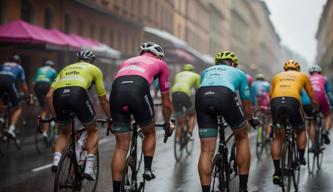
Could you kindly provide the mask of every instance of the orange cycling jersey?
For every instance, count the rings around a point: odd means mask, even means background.
[[[298,99],[300,102],[300,95],[301,91],[304,87],[308,95],[311,99],[313,102],[314,100],[314,93],[309,78],[303,73],[295,71],[287,71],[279,73],[278,74],[274,76],[271,82],[270,95],[271,99],[277,97],[292,97]]]

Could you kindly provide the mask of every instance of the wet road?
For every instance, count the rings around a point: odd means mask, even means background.
[[[4,157],[0,158],[0,191],[3,192],[37,192],[52,191],[54,177],[50,170],[51,156],[51,152],[40,155],[38,155],[34,147],[32,134],[34,130],[33,126],[26,130],[27,137],[25,146],[20,151],[12,150],[9,154]],[[146,183],[146,191],[173,192],[200,192],[201,190],[197,169],[197,165],[200,148],[197,131],[194,136],[195,140],[194,150],[191,156],[185,157],[177,164],[173,155],[173,138],[170,139],[167,144],[163,144],[163,131],[158,129],[157,134],[158,138],[156,154],[153,163],[153,169],[157,177],[155,180]],[[333,149],[332,144],[326,148],[322,170],[312,176],[308,175],[307,167],[305,165],[301,171],[300,191],[313,192],[326,192],[333,191]],[[272,162],[269,156],[258,163],[254,154],[255,132],[250,132],[252,158],[251,169],[249,180],[249,191],[282,191],[279,187],[274,186],[271,181],[273,170]],[[101,138],[99,147],[100,153],[100,169],[99,182],[97,191],[101,192],[112,191],[112,182],[110,170],[111,155],[115,147],[115,143],[114,136],[105,137],[105,130],[100,131]]]

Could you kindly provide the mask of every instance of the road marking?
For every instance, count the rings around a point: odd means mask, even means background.
[[[46,169],[50,168],[52,165],[52,163],[51,163],[49,164],[48,164],[35,168],[30,171],[34,172],[38,172],[43,170]],[[111,140],[109,137],[107,137],[102,139],[99,141],[99,144],[101,145]]]
[[[32,169],[32,172],[37,172],[51,167],[52,165],[52,163],[45,165]]]

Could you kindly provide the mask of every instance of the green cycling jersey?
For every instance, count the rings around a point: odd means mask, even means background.
[[[197,73],[189,71],[184,71],[177,73],[177,75],[175,77],[174,84],[172,88],[172,93],[177,92],[183,92],[187,94],[187,95],[191,97],[192,95],[192,89],[195,88],[195,89],[199,87],[200,85],[200,77]]]
[[[34,83],[39,82],[45,82],[52,83],[57,76],[57,73],[55,69],[49,66],[44,66],[39,68],[38,68],[33,80]]]
[[[51,87],[55,89],[72,86],[78,86],[88,90],[94,83],[96,87],[96,92],[98,96],[104,96],[106,93],[103,80],[103,75],[100,69],[94,65],[84,62],[79,62],[67,66],[63,69],[61,70],[59,74],[55,80],[52,84]]]

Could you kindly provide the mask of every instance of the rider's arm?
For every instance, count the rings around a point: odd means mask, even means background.
[[[326,78],[325,86],[325,90],[330,102],[331,106],[333,106],[333,96],[332,91],[331,84]]]
[[[240,77],[241,78],[239,90],[240,97],[242,101],[242,104],[245,115],[248,120],[250,120],[253,116],[253,114],[251,106],[251,97],[250,90],[249,90],[247,78],[245,74],[241,74]]]
[[[54,117],[55,119],[56,115],[53,104],[53,94],[55,89],[52,87],[51,87],[48,92],[46,98],[47,98],[47,102],[53,119]]]
[[[162,109],[164,120],[165,122],[169,122],[171,118],[172,110],[172,103],[170,97],[169,91],[170,87],[169,76],[169,72],[167,64],[163,63],[165,64],[161,64],[161,74],[159,78],[159,82],[161,94],[162,104]]]
[[[201,79],[200,75],[196,74],[197,76],[195,84],[195,87],[197,90],[200,86]]]
[[[319,107],[317,99],[314,94],[313,87],[312,89],[311,83],[309,79],[306,75],[302,75],[304,76],[304,86],[305,90],[311,101],[313,108],[317,110],[319,109]]]
[[[95,81],[96,92],[99,97],[100,104],[105,114],[109,119],[110,115],[109,103],[106,96],[106,92],[103,79],[103,75],[101,71],[101,70],[96,67],[95,70],[94,77],[95,77],[94,81]]]

